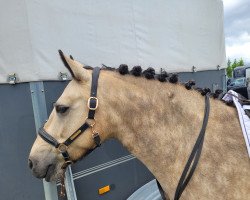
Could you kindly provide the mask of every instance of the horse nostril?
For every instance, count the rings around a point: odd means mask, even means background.
[[[33,168],[33,164],[31,160],[29,158],[28,161],[28,165],[31,170]]]

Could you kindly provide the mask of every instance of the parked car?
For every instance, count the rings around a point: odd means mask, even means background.
[[[246,87],[246,79],[245,77],[241,77],[243,78],[231,79],[228,83],[227,89],[230,90],[230,89],[235,90],[233,89],[239,88]]]
[[[246,98],[248,98],[247,85],[247,81],[245,77],[240,77],[242,78],[230,79],[231,80],[226,83],[228,83],[227,88],[227,90],[233,90],[238,93],[240,94]]]

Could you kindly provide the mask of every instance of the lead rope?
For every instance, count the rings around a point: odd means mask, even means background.
[[[65,180],[65,175],[67,168],[72,162],[71,161],[69,162],[65,162],[62,166],[61,168],[63,172],[61,176],[60,183],[61,184],[60,191],[60,197],[65,197],[66,195]]]
[[[63,169],[63,173],[60,180],[61,187],[60,188],[60,197],[65,197],[66,195],[65,181],[65,177],[66,169]]]
[[[205,135],[206,129],[208,122],[210,107],[210,103],[208,93],[205,97],[205,107],[204,118],[201,130],[199,135],[197,139],[190,155],[183,171],[177,186],[175,194],[174,200],[178,200],[181,196],[186,187],[191,179],[192,176],[198,164],[199,159],[201,154],[202,149]]]
[[[187,162],[183,171],[176,189],[174,200],[179,200],[180,197],[182,193],[185,189],[191,178],[197,166],[201,153],[203,145],[205,134],[206,128],[208,121],[209,114],[210,108],[210,103],[208,93],[205,97],[205,107],[203,123],[198,137],[193,148],[189,158]],[[162,200],[166,200],[168,197],[166,199],[164,191],[161,186],[157,179],[156,180],[157,184]],[[192,163],[192,167],[191,165]]]

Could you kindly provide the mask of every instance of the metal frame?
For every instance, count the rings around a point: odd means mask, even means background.
[[[36,132],[38,131],[38,130],[41,126],[46,120],[48,116],[47,114],[46,103],[44,92],[43,82],[31,82],[30,85],[31,96],[33,109],[35,122]],[[43,182],[45,197],[46,200],[58,200],[57,189],[56,184],[54,183],[50,183],[43,180]]]

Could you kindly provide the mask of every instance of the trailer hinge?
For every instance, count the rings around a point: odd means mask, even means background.
[[[60,80],[64,81],[68,80],[68,74],[66,73],[60,72],[59,77]]]
[[[17,80],[16,74],[14,72],[13,74],[9,74],[8,76],[8,80],[9,84],[13,84],[12,85],[16,84]]]

